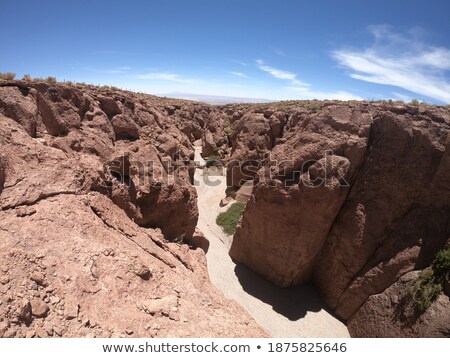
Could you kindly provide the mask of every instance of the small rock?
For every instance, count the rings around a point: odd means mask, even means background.
[[[48,338],[49,336],[47,332],[44,328],[40,327],[38,327],[38,329],[37,327],[35,331],[36,333],[36,337],[43,338]]]
[[[53,332],[54,332],[52,324],[49,322],[47,322],[44,326],[45,331],[47,332],[49,336],[53,336]]]
[[[133,267],[133,272],[142,279],[144,280],[148,280],[150,279],[152,275],[150,269],[146,266],[140,263],[136,263]]]
[[[172,307],[170,312],[169,313],[168,318],[174,321],[180,321],[180,315],[177,308],[176,307]]]
[[[233,199],[229,197],[224,197],[226,198],[222,198],[219,204],[220,207],[223,207],[227,205],[234,200],[235,199]]]
[[[51,296],[50,299],[50,303],[54,305],[58,304],[60,302],[60,298],[57,296]]]
[[[36,333],[34,330],[30,330],[25,333],[25,338],[34,338]]]
[[[70,320],[74,319],[78,317],[79,310],[79,306],[76,302],[68,300],[68,301],[65,302],[64,311],[64,315],[66,319],[66,320]]]
[[[41,286],[44,286],[45,279],[45,275],[41,272],[37,271],[34,271],[31,275],[30,277],[32,281],[37,282],[35,283]]]
[[[194,233],[189,241],[189,245],[196,248],[200,248],[206,253],[208,252],[209,246],[209,240],[208,240],[200,229],[196,228]]]
[[[125,333],[128,335],[131,335],[135,332],[131,329],[126,329]]]
[[[2,285],[9,283],[10,281],[9,277],[7,275],[3,275],[1,276],[0,277],[0,284],[4,284]]]
[[[36,213],[36,209],[27,207],[22,207],[24,208],[16,208],[15,212],[17,217],[21,217],[30,216]]]
[[[31,306],[30,301],[26,300],[28,299],[23,299],[20,303],[18,308],[16,312],[19,319],[20,320],[25,322],[29,322],[31,319]]]
[[[9,328],[9,330],[8,328],[4,334],[3,333],[3,338],[14,338],[16,336],[17,332],[15,329],[11,328]]]
[[[160,325],[155,323],[156,324],[151,325],[150,328],[151,330],[158,331],[162,328],[161,327]]]
[[[146,300],[142,305],[142,309],[147,313],[151,315],[161,315],[168,316],[172,308],[178,306],[178,297],[174,295],[170,295],[159,299],[154,299]]]
[[[63,329],[62,328],[57,326],[53,326],[53,330],[56,335],[62,337],[63,333]]]
[[[5,321],[1,322],[0,323],[0,337],[3,337],[3,335],[7,330],[9,327],[9,322]]]
[[[40,317],[45,317],[49,311],[49,307],[45,302],[40,299],[36,298],[33,298],[31,302],[31,311],[33,316]]]

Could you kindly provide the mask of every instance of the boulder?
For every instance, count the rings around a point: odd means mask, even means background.
[[[110,118],[113,118],[114,116],[122,113],[122,111],[117,102],[114,98],[108,96],[98,95],[96,98],[100,105],[101,110]]]
[[[187,243],[191,246],[195,248],[199,248],[203,250],[206,254],[208,252],[209,246],[209,240],[208,240],[200,229],[196,228],[194,233],[192,237]]]
[[[135,140],[139,138],[139,128],[135,122],[129,117],[125,115],[118,114],[114,116],[111,120],[112,126],[115,134],[116,140]]]
[[[47,316],[47,315],[49,311],[49,307],[45,302],[40,299],[36,298],[33,298],[31,302],[31,312],[33,316],[41,318]]]
[[[448,109],[430,106],[420,115],[408,106],[389,108],[359,104],[329,104],[313,111],[298,108],[292,111],[283,129],[282,138],[270,151],[270,161],[261,159],[261,167],[254,176],[254,187],[233,240],[230,252],[232,257],[282,287],[313,281],[329,306],[340,317],[346,320],[353,316],[369,297],[383,292],[407,272],[430,264],[438,250],[444,247],[448,238],[448,224],[450,220],[448,186],[450,169]],[[236,135],[232,140],[234,153],[250,153],[255,147],[255,140]],[[243,115],[250,120],[244,125],[251,126],[252,118],[264,129],[263,117]],[[235,124],[238,134],[240,125],[238,119]],[[233,179],[229,184],[238,185]],[[255,129],[248,129],[249,134]]]
[[[38,124],[39,120],[38,115],[38,110],[35,95],[28,89],[21,91],[19,87],[0,87],[0,113],[14,120],[20,124],[31,137],[36,137]]]
[[[214,151],[216,147],[216,142],[215,144],[214,139],[212,133],[208,130],[205,130],[202,137],[202,156],[204,157],[208,157],[214,154]]]

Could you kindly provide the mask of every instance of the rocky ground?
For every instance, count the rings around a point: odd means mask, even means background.
[[[352,336],[400,336],[399,326],[385,324],[394,318],[396,297],[408,289],[399,279],[411,272],[429,267],[436,253],[449,243],[450,233],[450,108],[444,107],[382,102],[296,101],[275,103],[214,106],[94,86],[50,83],[39,81],[0,81],[0,333],[3,337],[88,336],[237,336],[259,337],[267,335],[240,305],[228,299],[210,283],[206,267],[207,240],[197,228],[198,212],[193,144],[201,145],[204,158],[214,155],[226,166],[227,189],[221,204],[231,201],[225,195],[248,201],[230,249],[231,257],[282,288],[313,281],[331,311],[348,323]],[[405,335],[412,336],[447,336],[450,321],[448,297],[443,292],[437,302]]]

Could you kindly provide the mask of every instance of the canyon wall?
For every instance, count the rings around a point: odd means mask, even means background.
[[[192,240],[198,216],[196,192],[192,185],[194,170],[194,152],[191,142],[201,137],[204,125],[214,113],[210,106],[93,86],[56,84],[39,81],[0,81],[0,337],[263,337],[267,335],[240,306],[224,297],[209,281],[204,252],[193,245],[199,240]],[[196,230],[194,239],[202,235]]]
[[[328,305],[342,319],[349,320],[371,296],[382,293],[406,273],[429,266],[436,253],[449,242],[450,234],[450,135],[450,108],[423,105],[417,106],[383,103],[351,103],[323,102],[311,108],[297,103],[286,109],[288,116],[281,138],[276,139],[274,147],[263,154],[264,159],[254,177],[254,187],[233,240],[230,255],[237,261],[245,264],[279,286],[286,287],[313,281]]]
[[[239,305],[224,298],[209,282],[204,254],[205,240],[196,229],[198,213],[193,177],[195,169],[193,143],[201,144],[204,157],[215,156],[227,166],[228,195],[236,192],[243,184],[253,188],[232,243],[229,255],[282,288],[313,282],[333,312],[348,323],[352,336],[400,336],[406,320],[401,317],[388,328],[386,322],[396,319],[397,297],[404,296],[413,273],[430,265],[438,251],[450,242],[450,109],[446,107],[380,102],[297,101],[274,103],[215,106],[93,86],[57,84],[40,81],[4,81],[0,83],[0,335],[4,337],[81,336],[178,336],[242,336],[261,337],[266,335]],[[447,336],[448,289],[421,319],[412,323],[403,336]]]

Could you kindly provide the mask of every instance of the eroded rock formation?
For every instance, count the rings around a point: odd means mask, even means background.
[[[225,299],[208,281],[204,252],[208,250],[208,240],[196,228],[198,214],[196,193],[192,185],[195,168],[192,143],[201,141],[204,157],[215,155],[227,166],[228,194],[247,203],[230,251],[231,256],[281,287],[313,282],[336,315],[347,321],[353,336],[448,336],[445,319],[434,320],[436,313],[448,309],[448,285],[431,310],[401,333],[404,322],[396,319],[397,298],[405,292],[411,272],[429,266],[437,251],[450,242],[450,111],[448,107],[362,102],[295,102],[217,106],[82,85],[72,86],[36,81],[4,81],[0,83],[0,333],[3,337],[24,336],[262,336],[266,335],[238,305]],[[381,326],[390,320],[394,322],[390,330]]]
[[[342,318],[346,320],[353,316],[371,296],[382,293],[409,271],[423,268],[430,264],[438,250],[445,246],[450,236],[450,194],[449,145],[450,111],[443,107],[359,103],[351,104],[322,103],[322,108],[309,109],[292,107],[281,137],[270,152],[270,160],[263,160],[254,180],[254,188],[233,241],[230,255],[278,285],[283,287],[313,281],[330,307]],[[248,145],[253,148],[253,138]]]
[[[195,191],[191,184],[194,172],[192,140],[199,138],[200,121],[189,124],[185,116],[208,116],[208,106],[121,91],[102,90],[95,87],[17,81],[0,82],[0,337],[100,337],[123,336],[146,337],[266,336],[265,332],[235,302],[225,299],[209,281],[204,253],[208,246],[201,232],[195,231],[198,214]],[[185,117],[177,115],[176,110],[181,111]]]

